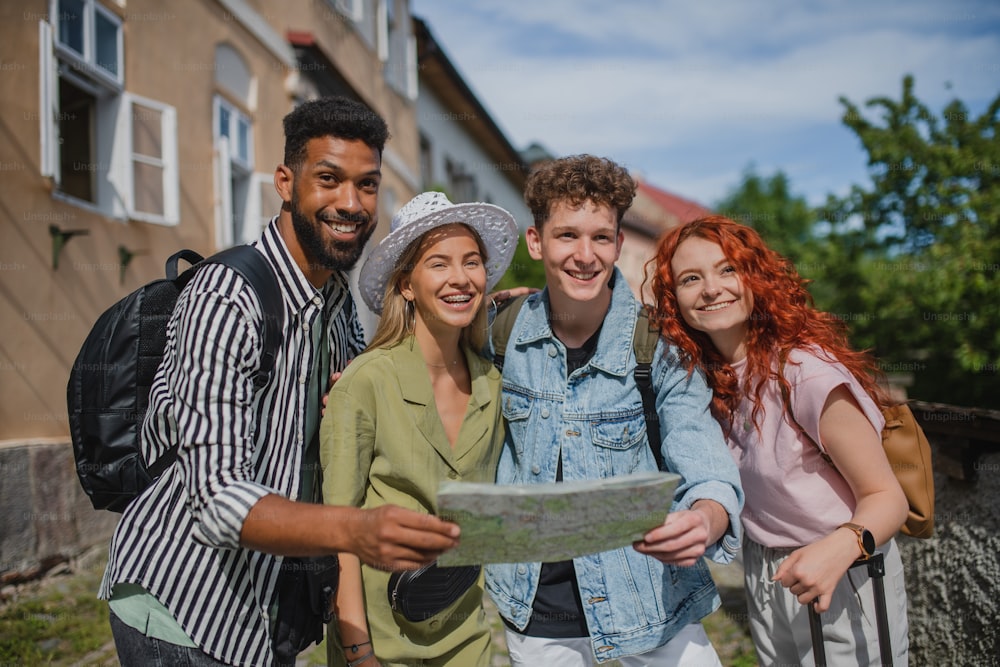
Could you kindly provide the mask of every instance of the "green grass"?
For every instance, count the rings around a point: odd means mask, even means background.
[[[111,640],[107,603],[95,597],[103,570],[103,562],[76,562],[66,573],[48,577],[41,582],[23,585],[16,599],[0,608],[0,664],[33,665],[68,665],[79,661],[86,656],[88,663],[117,664],[114,649],[108,645]]]
[[[16,599],[0,606],[0,665],[72,665],[81,663],[111,667],[118,665],[108,622],[108,608],[106,602],[97,599],[96,594],[104,567],[104,548],[98,548],[72,562],[66,573],[46,577],[43,581],[21,586]],[[704,619],[703,624],[725,667],[754,667],[757,663],[747,625],[742,578],[737,566],[719,567],[711,564],[711,569],[720,591],[722,607]],[[494,636],[494,667],[509,667],[503,636],[503,627],[494,606],[487,601],[487,614]],[[321,667],[326,664],[326,646],[320,643],[299,657],[299,666]],[[616,667],[617,662],[609,662],[606,667]]]

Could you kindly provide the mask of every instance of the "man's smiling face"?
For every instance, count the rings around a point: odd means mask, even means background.
[[[568,300],[579,302],[591,302],[606,291],[622,247],[623,235],[618,229],[616,212],[608,205],[596,205],[589,201],[574,207],[562,200],[552,205],[551,213],[540,228],[532,227],[525,232],[530,256],[543,262],[546,278],[546,283],[554,301]]]
[[[308,140],[304,160],[295,170],[288,204],[296,237],[307,265],[303,269],[308,275],[312,272],[345,271],[351,269],[360,257],[377,224],[377,197],[380,180],[380,157],[378,151],[359,140],[347,140],[328,136]]]

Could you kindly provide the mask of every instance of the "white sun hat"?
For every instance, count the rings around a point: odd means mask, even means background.
[[[393,216],[389,234],[371,251],[360,272],[359,287],[362,298],[373,312],[381,314],[383,306],[382,302],[387,282],[396,268],[400,257],[409,244],[429,230],[449,224],[462,223],[474,229],[480,236],[488,255],[486,292],[490,291],[502,277],[512,260],[519,234],[515,219],[508,211],[496,205],[485,203],[470,203],[454,204],[441,192],[424,192],[413,198]]]

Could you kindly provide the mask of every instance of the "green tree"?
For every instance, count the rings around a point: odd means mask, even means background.
[[[533,259],[529,255],[523,233],[520,237],[511,263],[507,271],[495,289],[500,290],[521,286],[541,288],[545,287],[545,273],[541,262]]]
[[[837,310],[857,316],[851,323],[856,343],[874,349],[888,371],[898,370],[913,374],[910,396],[928,400],[993,408],[1000,383],[1000,206],[1000,94],[977,119],[972,117],[961,100],[950,101],[939,118],[915,97],[913,77],[905,76],[899,101],[880,96],[865,102],[874,117],[869,119],[853,102],[841,97],[844,124],[856,134],[868,156],[869,185],[853,187],[844,199],[829,198],[819,217],[832,226],[826,253],[841,260],[830,277],[836,289]]]
[[[780,170],[768,177],[761,177],[751,164],[744,171],[741,182],[716,204],[715,209],[722,215],[755,228],[771,247],[783,255],[792,258],[801,253],[803,246],[811,242],[815,216],[814,212],[802,196],[792,194],[787,176]]]
[[[751,164],[744,170],[740,183],[731,189],[714,207],[721,215],[754,228],[769,246],[792,261],[801,275],[811,281],[810,289],[818,306],[825,309],[837,302],[833,295],[837,288],[837,282],[829,271],[832,266],[844,266],[837,256],[840,246],[830,246],[814,236],[814,229],[817,218],[816,213],[803,196],[793,193],[787,176],[780,170],[769,176],[761,176]]]

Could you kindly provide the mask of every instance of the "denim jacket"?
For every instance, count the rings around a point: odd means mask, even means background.
[[[648,446],[642,398],[632,376],[636,363],[632,341],[639,305],[617,268],[611,303],[592,359],[566,379],[566,349],[549,328],[548,289],[530,296],[522,308],[510,336],[503,371],[503,412],[508,430],[496,477],[499,484],[554,483],[561,450],[564,481],[603,478],[656,470],[655,460]],[[601,661],[642,653],[663,645],[688,624],[696,622],[719,607],[719,597],[704,560],[691,567],[672,567],[637,552],[630,546],[573,559],[594,656]],[[689,376],[673,348],[660,339],[652,370],[664,459],[669,470],[682,476],[671,510],[688,509],[697,499],[716,499],[728,512],[731,525],[721,540],[708,548],[706,555],[721,564],[731,560],[740,546],[739,518],[743,500],[738,470],[725,444],[721,430],[709,410],[711,393],[700,373]],[[541,563],[495,564],[486,567],[486,587],[502,615],[519,630],[526,628],[538,585]]]

